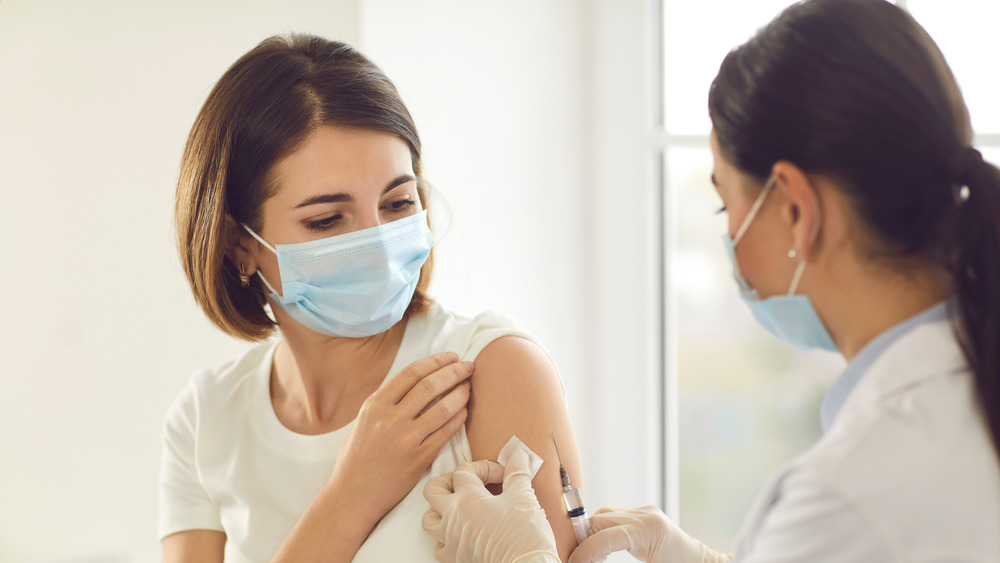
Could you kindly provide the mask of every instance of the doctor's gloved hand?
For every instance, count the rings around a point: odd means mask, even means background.
[[[730,556],[717,553],[685,533],[658,508],[650,506],[635,509],[599,509],[589,520],[594,533],[580,544],[570,557],[570,563],[587,563],[601,560],[613,552],[626,550],[637,559],[651,563],[730,563]]]
[[[532,489],[528,455],[523,450],[510,455],[505,467],[496,462],[485,460],[460,464],[454,472],[433,478],[424,488],[424,496],[431,506],[424,516],[422,525],[438,542],[435,548],[435,556],[440,562],[537,563],[560,563],[555,539],[545,515]],[[495,497],[484,485],[503,481],[503,492]]]

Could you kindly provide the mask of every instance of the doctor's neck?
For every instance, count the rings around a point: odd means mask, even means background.
[[[849,252],[852,256],[837,260],[837,272],[826,287],[820,288],[821,295],[816,300],[817,310],[833,336],[835,342],[847,361],[852,360],[866,345],[883,332],[949,298],[954,292],[950,276],[944,269],[924,264],[893,265],[880,260],[866,259]]]

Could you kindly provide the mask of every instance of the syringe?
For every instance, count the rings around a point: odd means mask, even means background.
[[[555,445],[560,466],[560,475],[563,488],[563,495],[564,499],[576,537],[578,544],[588,537],[592,534],[589,518],[583,505],[580,489],[572,487],[568,474],[562,463],[555,437],[553,432],[552,436]]]

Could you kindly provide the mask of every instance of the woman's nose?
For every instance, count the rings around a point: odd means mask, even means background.
[[[377,209],[359,215],[358,219],[358,223],[356,226],[356,230],[361,230],[378,226],[382,224],[383,220]]]

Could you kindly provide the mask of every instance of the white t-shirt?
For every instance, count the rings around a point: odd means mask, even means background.
[[[332,473],[336,456],[352,430],[353,424],[323,435],[302,435],[285,428],[276,416],[270,399],[269,380],[276,341],[257,345],[239,359],[216,368],[197,372],[170,408],[165,420],[160,485],[160,537],[195,528],[226,532],[225,562],[230,563],[269,561]],[[471,461],[471,451],[464,426],[443,448],[416,486],[382,519],[353,559],[358,562],[409,561],[433,561],[434,539],[421,529],[421,520],[428,506],[422,495],[423,486],[433,476],[452,471],[460,462]],[[445,350],[455,352],[464,360],[474,360],[489,343],[502,336],[515,335],[534,341],[507,319],[495,313],[484,313],[472,319],[458,317],[433,304],[425,313],[410,318],[387,380],[411,362]]]

